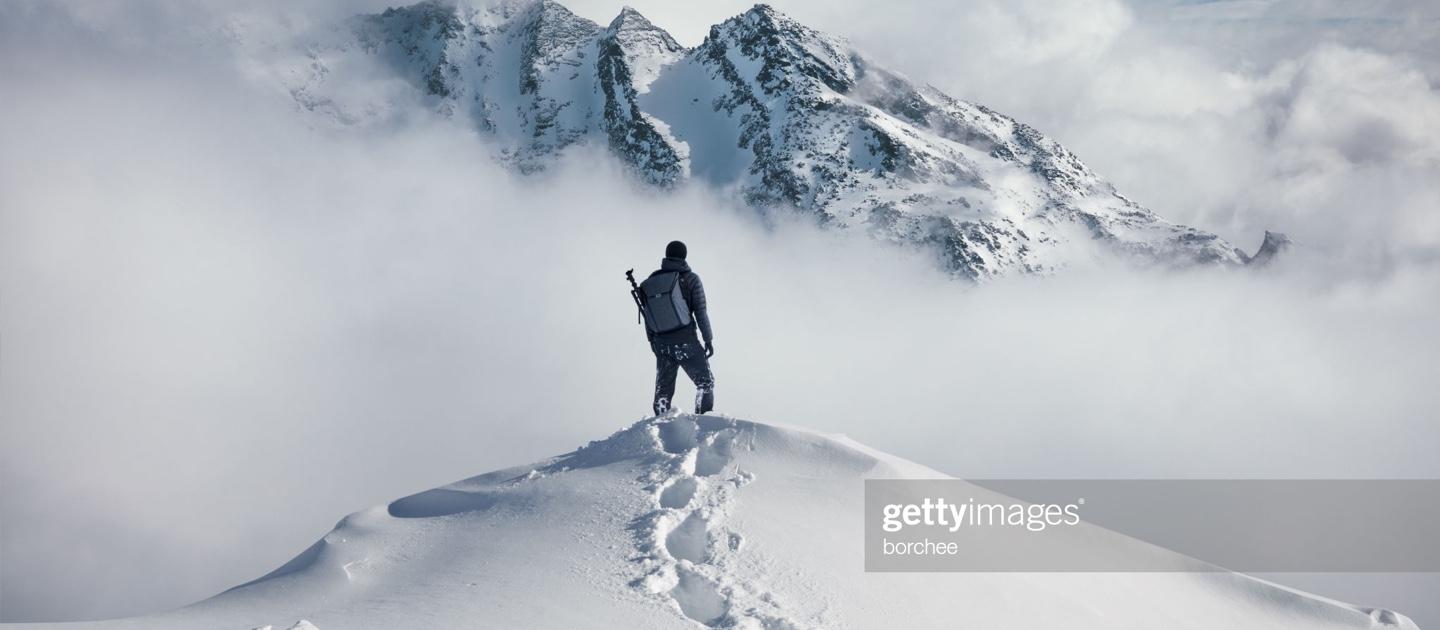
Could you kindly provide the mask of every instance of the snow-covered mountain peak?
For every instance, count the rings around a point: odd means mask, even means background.
[[[665,34],[665,38],[673,41],[669,34],[655,25],[637,10],[629,6],[624,6],[616,17],[609,23],[609,28],[614,32],[633,31],[657,31]],[[677,49],[682,47],[676,44]]]
[[[743,23],[756,30],[773,32],[785,36],[797,37],[816,36],[824,37],[819,32],[809,28],[776,9],[772,5],[764,3],[757,3],[745,12],[726,21],[726,25],[738,22]]]
[[[883,574],[863,572],[863,479],[943,479],[938,472],[844,438],[720,416],[679,414],[643,420],[566,454],[416,493],[345,517],[321,539],[272,573],[192,606],[141,618],[81,625],[101,629],[235,628],[290,627],[302,618],[317,628],[479,627],[494,628],[784,628],[892,628],[899,618],[909,628],[1012,627],[1096,629],[1120,627],[1203,628],[1415,628],[1405,616],[1321,599],[1239,575],[1224,573],[955,573]],[[1006,500],[976,485],[976,500]],[[1192,562],[1174,555],[1178,568]],[[1121,537],[1121,544],[1144,544]]]
[[[700,47],[708,55],[722,54],[725,48],[733,46],[744,56],[761,64],[753,77],[769,94],[785,89],[795,82],[810,79],[818,80],[837,92],[845,93],[854,82],[856,72],[848,46],[843,40],[825,35],[794,20],[766,4],[758,4],[746,12],[712,28],[708,38]]]
[[[526,17],[529,42],[538,64],[554,64],[575,49],[584,45],[600,30],[599,25],[588,19],[576,15],[562,5],[552,0],[536,0],[532,5]]]
[[[439,0],[426,0],[432,3],[438,2],[440,6],[455,13],[476,15],[485,14],[495,16],[503,20],[519,19],[526,22],[549,20],[558,22],[581,21],[594,23],[576,15],[562,4],[553,0],[497,0],[481,3],[470,3]]]
[[[647,65],[650,69],[647,76],[633,79],[641,88],[649,84],[663,64],[677,59],[677,54],[686,50],[668,32],[656,26],[636,10],[627,6],[621,12],[607,27],[603,40],[613,40],[631,61]]]
[[[1063,146],[1029,126],[979,104],[958,99],[879,66],[843,40],[811,28],[763,3],[712,27],[701,45],[687,50],[663,29],[628,7],[604,28],[551,0],[501,0],[497,3],[449,5],[431,1],[356,19],[352,35],[360,45],[306,46],[288,90],[301,106],[347,125],[374,119],[379,108],[346,99],[367,91],[344,89],[353,55],[373,55],[416,88],[436,110],[472,124],[491,140],[498,160],[524,173],[545,169],[575,144],[604,145],[640,179],[660,187],[711,185],[759,208],[789,207],[828,227],[866,232],[881,240],[931,252],[943,268],[957,276],[976,280],[1016,273],[1049,273],[1061,268],[1115,260],[1147,266],[1240,266],[1250,257],[1213,234],[1172,223],[1122,195]]]

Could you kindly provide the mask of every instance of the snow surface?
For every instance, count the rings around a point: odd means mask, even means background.
[[[1415,628],[1409,619],[1390,611],[1359,608],[1230,573],[1062,574],[873,574],[863,572],[861,510],[864,478],[944,478],[935,471],[845,439],[714,415],[649,418],[565,455],[460,481],[347,516],[319,542],[270,574],[183,609],[137,618],[44,627],[104,629],[253,628],[674,628],[717,627],[767,629],[844,628]]]

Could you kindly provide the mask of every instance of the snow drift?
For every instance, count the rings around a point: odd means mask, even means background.
[[[352,514],[298,557],[264,577],[185,608],[140,618],[66,625],[77,628],[616,628],[882,628],[1025,627],[1046,628],[1415,628],[1411,620],[1390,611],[1360,608],[1293,591],[1234,573],[1070,574],[870,574],[863,572],[861,504],[864,478],[944,478],[936,471],[841,438],[724,417],[680,415],[643,420],[604,439],[538,464],[496,471]]]

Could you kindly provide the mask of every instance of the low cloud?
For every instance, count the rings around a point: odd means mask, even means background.
[[[1026,121],[1060,140],[1126,194],[1174,220],[1216,232],[1249,250],[1266,229],[1283,231],[1317,252],[1312,262],[1330,274],[1388,274],[1405,262],[1434,262],[1440,249],[1440,100],[1434,40],[1440,12],[1426,2],[1392,2],[1380,8],[1333,2],[1124,3],[1118,0],[981,2],[942,6],[904,1],[859,10],[801,5],[817,22],[848,33],[859,47],[958,97],[975,100]]]
[[[254,68],[188,25],[225,25],[225,16],[201,4],[136,4],[146,17],[93,5],[11,4],[0,10],[0,81],[7,87],[0,117],[0,524],[0,608],[5,620],[110,616],[184,604],[264,573],[308,545],[345,513],[472,474],[557,454],[640,418],[648,406],[652,365],[621,272],[656,264],[666,240],[684,238],[714,303],[719,408],[741,417],[837,432],[954,474],[976,476],[1436,476],[1435,366],[1440,279],[1435,266],[1434,171],[1434,92],[1416,68],[1388,55],[1336,44],[1256,72],[1226,70],[1182,50],[1154,49],[1166,63],[1111,59],[1142,20],[1123,5],[1098,2],[1082,27],[986,4],[1024,68],[1109,69],[1043,90],[1017,70],[1015,89],[1040,95],[1029,111],[1052,122],[1054,133],[1161,213],[1249,239],[1266,227],[1292,231],[1305,247],[1265,273],[1145,274],[1077,271],[1054,279],[1011,279],[973,289],[945,279],[915,255],[782,218],[765,221],[709,190],[656,193],[630,183],[600,151],[576,151],[549,173],[525,179],[496,167],[473,129],[422,112],[363,131],[332,128],[302,114]],[[917,74],[982,103],[1001,78],[966,64],[946,72],[920,64]],[[900,4],[891,24],[924,22]],[[986,89],[956,89],[969,76]]]

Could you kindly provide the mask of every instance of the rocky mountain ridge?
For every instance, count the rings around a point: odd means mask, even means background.
[[[1016,273],[1047,273],[1076,264],[1117,258],[1143,266],[1246,265],[1252,258],[1214,234],[1170,222],[1122,195],[1063,146],[1029,126],[981,105],[954,98],[875,64],[844,41],[808,27],[763,4],[712,27],[702,43],[691,49],[629,7],[605,27],[579,16],[552,0],[505,0],[488,4],[450,4],[434,0],[351,19],[336,44],[308,47],[306,71],[293,74],[291,92],[303,107],[345,121],[362,119],[363,103],[344,103],[333,95],[355,55],[370,57],[422,93],[425,103],[448,115],[469,121],[498,147],[495,158],[525,174],[543,169],[575,144],[603,144],[642,181],[664,189],[693,183],[731,191],[752,207],[798,209],[825,226],[866,232],[882,240],[932,251],[946,271],[972,281]]]

